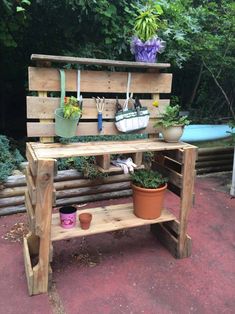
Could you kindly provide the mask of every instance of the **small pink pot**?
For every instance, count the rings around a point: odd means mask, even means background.
[[[89,229],[92,218],[92,214],[88,213],[81,213],[79,216],[80,225],[82,229],[86,230]]]
[[[60,215],[60,220],[61,226],[62,228],[69,229],[75,227],[76,221],[76,211],[77,211],[76,207],[72,206],[64,206],[59,209]]]

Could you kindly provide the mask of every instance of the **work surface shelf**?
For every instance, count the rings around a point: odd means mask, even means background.
[[[100,207],[77,211],[77,220],[76,227],[69,229],[65,229],[60,226],[59,214],[52,214],[51,239],[53,241],[62,240],[77,237],[90,235],[117,230],[145,225],[168,221],[175,220],[175,216],[166,209],[163,210],[161,215],[158,219],[146,220],[136,217],[133,212],[133,203],[123,204],[107,206]],[[92,214],[92,219],[90,227],[88,230],[81,229],[79,224],[78,215],[84,212],[88,212]]]
[[[192,145],[181,142],[175,143],[167,143],[160,139],[142,139],[144,140],[124,141],[110,141],[78,143],[63,144],[57,143],[32,143],[28,144],[32,147],[36,158],[41,159],[52,159],[72,157],[81,156],[95,156],[109,154],[125,154],[137,152],[161,151],[168,150],[181,149],[193,147]]]

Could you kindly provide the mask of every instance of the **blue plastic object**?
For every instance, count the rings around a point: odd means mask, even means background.
[[[186,142],[194,142],[207,141],[221,139],[231,136],[231,134],[227,132],[231,132],[231,128],[227,125],[201,125],[197,124],[199,125],[193,125],[185,126],[183,135],[182,136],[180,140]]]

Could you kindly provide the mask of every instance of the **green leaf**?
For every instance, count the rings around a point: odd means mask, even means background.
[[[31,2],[28,0],[22,0],[21,3],[22,4],[31,5]]]
[[[18,6],[16,8],[16,12],[22,12],[26,10],[22,7]]]

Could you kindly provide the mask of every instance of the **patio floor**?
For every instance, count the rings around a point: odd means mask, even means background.
[[[49,313],[84,314],[108,314],[131,313],[135,314],[144,313],[150,314],[187,313],[235,313],[235,200],[230,197],[228,184],[231,180],[231,173],[197,177],[195,190],[196,200],[190,216],[188,231],[193,241],[192,256],[181,260],[174,259],[149,231],[148,226],[65,241],[59,241],[54,244],[54,257],[52,265],[53,273],[53,283],[49,294],[28,297],[21,242],[22,233],[26,232],[26,215],[22,214],[0,217],[0,313],[9,314],[45,314]],[[179,200],[169,191],[166,206],[172,209]],[[116,203],[120,201],[110,199],[109,203]],[[123,199],[123,203],[131,200]]]

